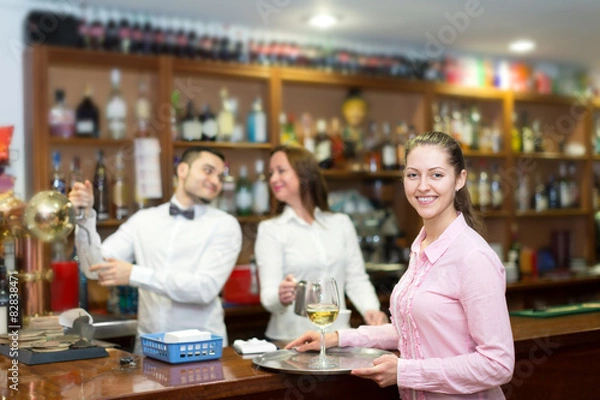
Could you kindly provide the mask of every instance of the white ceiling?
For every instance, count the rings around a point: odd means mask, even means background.
[[[454,51],[496,56],[508,56],[507,44],[511,41],[524,37],[537,41],[537,49],[525,59],[564,62],[600,71],[600,54],[596,46],[600,36],[600,1],[596,0],[319,0],[86,0],[87,4],[148,11],[176,16],[243,25],[252,28],[315,35],[315,29],[307,26],[305,19],[319,9],[341,16],[341,23],[326,33],[317,33],[339,39],[398,47],[409,46],[421,54],[430,55],[432,48],[427,47],[428,33],[435,37],[441,33],[456,34],[444,47]],[[448,17],[465,13],[469,7],[474,10],[461,31],[453,28]],[[79,3],[83,0],[53,0]]]

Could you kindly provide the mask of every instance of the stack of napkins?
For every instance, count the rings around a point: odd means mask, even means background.
[[[189,329],[185,330],[166,332],[164,335],[163,342],[168,343],[176,343],[195,342],[211,340],[211,336],[210,332],[202,331],[195,329]]]
[[[248,340],[242,340],[238,339],[233,342],[233,347],[238,353],[243,354],[252,354],[268,352],[277,350],[277,347],[272,343],[265,340],[260,340],[256,338],[253,338]]]

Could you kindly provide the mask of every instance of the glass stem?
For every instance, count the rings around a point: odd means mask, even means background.
[[[326,349],[325,342],[325,332],[324,328],[321,328],[320,331],[321,331],[320,350],[320,358],[324,359],[325,357],[325,347]]]

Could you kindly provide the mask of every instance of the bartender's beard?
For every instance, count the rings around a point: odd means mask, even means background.
[[[188,197],[196,204],[210,204],[212,200],[207,198],[198,196],[186,190],[185,192],[187,197]]]

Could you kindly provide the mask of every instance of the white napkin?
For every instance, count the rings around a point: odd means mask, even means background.
[[[238,353],[243,354],[252,354],[268,352],[277,350],[277,347],[272,343],[265,340],[260,340],[256,338],[253,338],[248,340],[244,340],[238,339],[233,342],[233,347]]]

